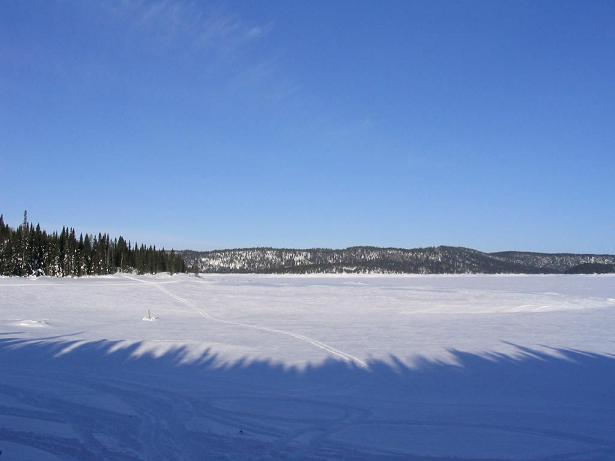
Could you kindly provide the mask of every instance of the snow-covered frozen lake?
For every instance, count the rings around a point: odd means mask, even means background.
[[[615,460],[615,276],[354,276],[178,275],[138,276],[118,275],[76,279],[38,279],[0,278],[0,460],[133,460],[272,459],[423,460]]]

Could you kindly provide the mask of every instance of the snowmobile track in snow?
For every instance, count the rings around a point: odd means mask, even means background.
[[[125,278],[155,287],[163,293],[177,301],[197,311],[203,318],[224,324],[253,329],[265,332],[288,336],[311,345],[322,350],[335,357],[347,362],[352,363],[361,368],[368,368],[368,364],[359,358],[313,338],[286,330],[278,329],[232,321],[227,320],[216,317],[203,310],[190,301],[173,293],[166,288],[162,286],[157,282],[142,280],[123,274]]]

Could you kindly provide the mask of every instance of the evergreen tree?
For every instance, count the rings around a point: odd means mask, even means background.
[[[24,212],[24,220],[17,229],[13,229],[4,222],[4,217],[0,214],[0,275],[20,275],[79,276],[86,275],[107,274],[119,271],[131,271],[135,270],[139,273],[156,273],[161,271],[184,272],[186,268],[184,259],[173,251],[157,250],[155,246],[133,245],[122,237],[111,240],[110,235],[100,233],[96,236],[88,234],[80,234],[78,239],[74,228],[63,227],[60,233],[46,233],[38,224],[34,226],[28,222],[27,212]]]

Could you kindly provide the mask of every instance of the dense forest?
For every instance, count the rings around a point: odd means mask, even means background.
[[[135,271],[139,273],[176,272],[185,272],[186,268],[183,258],[172,250],[168,251],[151,246],[128,242],[122,237],[111,239],[108,234],[100,233],[98,235],[82,234],[78,236],[73,228],[64,227],[61,232],[48,232],[28,222],[26,211],[22,224],[14,229],[4,223],[4,218],[0,214],[0,275],[8,275],[25,276],[29,275],[74,276],[110,274],[119,271]]]
[[[583,263],[572,267],[565,272],[571,274],[600,274],[615,273],[615,264],[591,263]]]

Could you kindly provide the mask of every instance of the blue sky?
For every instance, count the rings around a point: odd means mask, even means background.
[[[69,224],[84,232],[105,232],[168,247],[202,249],[249,246],[342,247],[361,244],[412,247],[444,244],[468,246],[488,251],[512,249],[615,253],[615,3],[611,1],[333,1],[93,1],[5,1],[0,4],[0,211],[14,225],[27,208],[32,219],[51,229]]]

